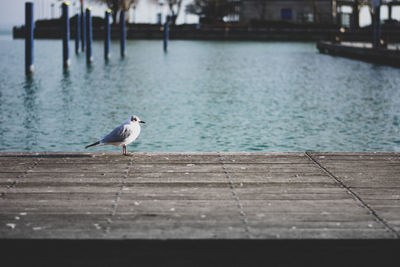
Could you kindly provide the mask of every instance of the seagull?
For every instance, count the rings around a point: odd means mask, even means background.
[[[132,115],[126,122],[117,127],[111,132],[102,139],[101,140],[87,146],[84,148],[86,149],[93,146],[111,145],[118,146],[123,146],[123,155],[127,156],[128,155],[126,151],[126,146],[132,142],[139,136],[141,129],[140,123],[146,123],[140,120],[138,116]]]

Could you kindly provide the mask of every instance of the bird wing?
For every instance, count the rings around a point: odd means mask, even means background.
[[[123,124],[116,128],[110,133],[101,140],[103,144],[104,143],[117,143],[122,142],[131,135],[132,129],[131,131],[130,127],[126,127],[129,125]]]

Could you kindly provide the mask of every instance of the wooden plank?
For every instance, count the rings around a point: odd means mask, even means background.
[[[35,201],[22,199],[9,201],[1,201],[0,206],[2,214],[17,214],[23,212],[31,214],[39,213],[40,214],[55,214],[60,213],[64,214],[87,213],[96,213],[107,214],[111,213],[113,203],[115,197],[106,199],[100,201],[99,198],[88,200],[86,197],[81,200],[70,200],[66,201],[50,200],[44,199]]]
[[[171,185],[172,186],[156,187],[158,186],[146,187],[141,186],[139,187],[126,185],[122,190],[123,197],[122,197],[121,201],[127,201],[132,200],[131,205],[135,207],[134,202],[138,201],[139,202],[148,200],[155,201],[159,201],[154,204],[161,205],[166,202],[175,200],[188,201],[195,200],[199,201],[228,200],[233,200],[232,194],[228,187],[225,184],[225,187],[194,187],[190,186],[186,187],[179,187]]]
[[[104,235],[104,230],[100,227],[107,225],[107,215],[76,213],[35,214],[28,212],[20,212],[16,215],[0,216],[0,236],[3,238],[46,238],[57,239],[64,238],[69,239],[102,238]],[[11,223],[14,227],[9,227]]]
[[[27,171],[30,172],[40,172],[44,173],[48,172],[55,173],[71,172],[75,173],[90,172],[102,173],[113,172],[124,172],[128,168],[128,164],[83,164],[75,165],[62,163],[56,164],[49,164],[41,162],[37,167],[32,170]]]
[[[244,239],[248,238],[248,235],[244,229],[240,220],[234,220],[234,218],[226,220],[213,220],[198,218],[186,219],[188,218],[175,218],[175,220],[161,220],[158,217],[142,219],[137,217],[124,216],[115,218],[111,225],[110,231],[108,235],[109,238],[138,239]]]
[[[361,213],[367,212],[364,208],[352,199],[347,198],[343,199],[321,200],[294,200],[296,201],[288,200],[276,200],[272,201],[258,200],[240,200],[243,206],[247,213],[252,212],[280,212],[289,213],[304,212],[327,213],[338,213],[338,214],[346,212]]]
[[[78,181],[79,179],[85,180],[97,179],[100,180],[109,180],[118,179],[126,175],[126,171],[119,170],[114,172],[75,172],[73,169],[69,172],[56,173],[54,172],[30,172],[25,176],[25,180],[33,182],[49,182],[53,181],[74,180]]]
[[[8,190],[7,194],[18,193],[22,194],[27,193],[75,193],[90,193],[94,191],[98,192],[100,194],[109,193],[113,193],[117,191],[120,186],[119,184],[114,184],[96,187],[89,185],[91,184],[81,185],[72,184],[69,186],[57,186],[59,185],[53,186],[40,186],[40,185],[32,187],[15,186],[15,187]]]
[[[278,188],[270,187],[258,187],[250,188],[236,187],[235,190],[241,200],[315,200],[313,201],[322,200],[336,200],[348,198],[352,198],[345,192],[339,188],[324,188],[318,187],[310,188],[289,188],[282,186]]]
[[[382,229],[330,229],[326,228],[308,229],[287,229],[275,228],[255,227],[251,227],[251,230],[256,239],[262,239],[326,239],[353,239],[355,235],[359,239],[365,239],[394,238],[392,234],[386,230]]]

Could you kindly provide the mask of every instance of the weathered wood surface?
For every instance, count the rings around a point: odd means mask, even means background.
[[[398,239],[400,235],[400,153],[319,153],[315,152],[299,153],[135,153],[130,157],[109,153],[12,153],[2,152],[0,158],[0,239],[181,239],[327,239]]]

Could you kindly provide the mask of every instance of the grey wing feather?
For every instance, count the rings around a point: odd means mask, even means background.
[[[130,129],[124,125],[122,125],[116,128],[110,133],[101,140],[104,143],[112,143],[123,142],[131,133]]]

